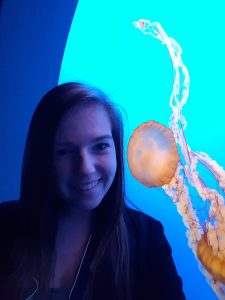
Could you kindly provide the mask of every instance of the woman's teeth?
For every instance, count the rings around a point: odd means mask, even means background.
[[[83,191],[90,190],[96,187],[100,181],[101,180],[97,180],[87,183],[79,185],[79,189]]]

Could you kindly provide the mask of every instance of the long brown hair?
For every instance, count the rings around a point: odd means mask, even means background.
[[[100,237],[97,249],[94,257],[90,266],[90,278],[94,285],[95,273],[97,268],[102,259],[106,249],[110,246],[111,252],[111,261],[114,262],[113,267],[115,287],[118,291],[118,299],[127,299],[127,290],[129,279],[129,255],[126,228],[123,217],[124,204],[123,133],[122,117],[116,106],[110,102],[107,96],[103,92],[96,88],[91,87],[82,83],[70,82],[58,86],[49,91],[40,101],[33,115],[30,126],[25,147],[22,169],[20,197],[21,215],[20,213],[21,234],[19,235],[14,254],[16,253],[15,276],[19,276],[20,281],[17,293],[21,293],[29,280],[28,276],[37,279],[41,293],[44,295],[49,288],[54,260],[54,245],[56,230],[59,207],[59,202],[55,193],[51,182],[53,143],[58,125],[65,114],[73,107],[89,103],[101,105],[107,113],[111,123],[113,140],[115,144],[117,161],[117,168],[114,180],[108,192],[97,209],[97,225],[96,229]]]

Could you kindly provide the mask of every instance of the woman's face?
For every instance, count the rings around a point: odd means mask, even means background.
[[[95,105],[90,106],[74,108],[66,114],[59,126],[55,137],[53,158],[54,166],[54,170],[56,181],[56,187],[60,195],[71,208],[81,210],[91,210],[95,208],[99,205],[109,189],[114,179],[117,167],[116,154],[114,142],[112,135],[110,121],[106,112],[101,106]]]

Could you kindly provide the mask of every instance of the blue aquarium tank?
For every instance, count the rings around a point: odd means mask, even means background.
[[[175,262],[179,273],[183,280],[184,290],[188,300],[194,300],[201,299],[214,300],[218,298],[209,283],[207,277],[200,271],[199,263],[192,250],[188,245],[187,228],[184,224],[182,216],[178,213],[176,204],[167,194],[162,187],[146,187],[133,177],[128,166],[127,153],[128,142],[135,128],[141,124],[150,120],[154,120],[168,127],[171,119],[170,97],[174,87],[174,71],[173,62],[165,44],[149,35],[145,35],[135,28],[133,22],[142,19],[158,22],[169,37],[177,42],[182,50],[181,57],[190,77],[188,98],[182,109],[182,113],[187,123],[185,130],[185,140],[190,150],[205,153],[221,167],[225,168],[225,125],[224,121],[225,101],[223,92],[225,60],[224,61],[225,46],[223,42],[224,28],[223,20],[225,5],[222,1],[216,0],[212,3],[202,3],[191,0],[188,2],[175,0],[169,1],[150,1],[146,0],[132,1],[126,1],[80,0],[77,7],[68,37],[61,68],[59,83],[70,81],[83,81],[99,87],[106,91],[113,101],[121,105],[125,126],[126,193],[128,200],[128,204],[143,211],[161,221],[164,227],[166,235],[171,245]],[[200,221],[203,225],[209,209],[207,200],[202,206],[201,197],[187,181],[189,196],[195,209],[201,209]],[[207,168],[198,166],[198,174],[203,178],[207,187],[220,192],[218,181]]]

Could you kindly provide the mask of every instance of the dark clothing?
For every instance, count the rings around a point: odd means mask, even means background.
[[[171,254],[171,249],[165,237],[161,223],[150,217],[140,212],[127,208],[124,213],[124,217],[128,233],[128,240],[130,252],[131,281],[130,288],[131,300],[184,300],[185,298],[182,289],[182,282],[177,273]],[[10,280],[9,254],[12,249],[17,233],[17,217],[19,209],[19,204],[15,201],[11,201],[0,204],[0,234],[1,238],[0,259],[0,299],[5,300],[12,300],[17,299],[13,294],[13,282],[9,294],[3,296],[5,286]],[[117,300],[112,278],[112,268],[108,253],[106,252],[104,257],[97,270],[94,291],[94,295],[92,294],[91,300]],[[87,279],[89,271],[89,267],[92,256],[93,248],[96,243],[96,238],[94,234],[92,238],[83,263],[74,289],[71,296],[70,300],[82,300],[84,291],[87,289]],[[24,300],[35,291],[35,282],[31,277],[31,287],[24,298]],[[38,292],[37,295],[29,299],[38,299]]]

